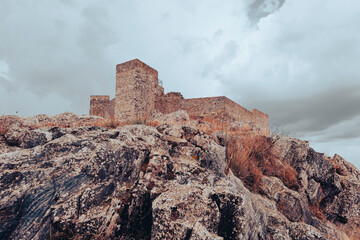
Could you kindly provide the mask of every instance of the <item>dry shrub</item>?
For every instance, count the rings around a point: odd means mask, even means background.
[[[147,121],[146,124],[147,126],[156,127],[162,124],[161,123],[161,122],[154,120],[152,121]]]
[[[327,160],[331,162],[337,174],[344,176],[346,176],[346,171],[336,162],[335,161],[335,160],[329,157],[325,157]]]
[[[101,119],[95,122],[94,125],[100,127],[104,127],[113,129],[118,127],[119,126],[123,125],[124,124],[120,122],[112,118],[113,119]]]
[[[316,217],[321,220],[325,220],[326,218],[324,214],[321,210],[319,204],[315,204],[317,205],[309,205],[309,209],[312,215]]]
[[[346,176],[346,171],[342,168],[341,167],[339,164],[335,163],[334,166],[336,173],[343,176]]]
[[[240,178],[249,189],[255,192],[260,192],[261,188],[262,188],[260,179],[264,175],[277,177],[283,181],[284,185],[294,190],[298,190],[300,186],[298,178],[298,172],[288,164],[282,162],[277,158],[271,154],[271,149],[275,143],[275,140],[259,135],[248,134],[246,135],[229,137],[229,139],[226,151],[226,155],[228,163],[228,168],[230,168],[236,176]]]
[[[46,127],[54,127],[57,126],[53,123],[48,123],[47,122]]]
[[[226,150],[226,155],[228,163],[228,166],[236,176],[240,178],[244,182],[245,186],[254,191],[257,192],[261,189],[261,184],[260,180],[262,176],[262,173],[258,167],[255,157],[262,147],[261,138],[257,136],[248,137],[242,136],[244,137],[230,137],[228,143]]]
[[[290,188],[290,189],[297,190],[301,187],[300,186],[298,178],[298,174],[295,169],[288,164],[284,164],[282,168],[280,166],[280,170],[276,176],[280,178],[286,186]]]
[[[1,121],[0,124],[0,136],[4,135],[7,131],[9,128],[8,124],[4,121]]]

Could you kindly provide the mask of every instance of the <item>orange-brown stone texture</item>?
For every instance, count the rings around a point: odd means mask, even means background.
[[[106,118],[114,118],[121,121],[129,121],[144,120],[148,118],[152,111],[156,110],[166,114],[180,110],[186,110],[190,116],[198,118],[208,118],[216,120],[220,122],[230,123],[235,121],[249,123],[254,123],[258,127],[265,132],[269,132],[269,121],[267,115],[255,109],[249,111],[226,97],[213,97],[184,99],[181,93],[173,92],[165,94],[163,87],[159,85],[158,78],[158,72],[154,69],[137,59],[116,65],[116,81],[115,98],[110,101],[110,96],[96,95],[90,97],[90,115],[94,115]]]

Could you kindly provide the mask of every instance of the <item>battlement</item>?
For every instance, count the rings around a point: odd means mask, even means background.
[[[114,118],[123,121],[130,121],[143,120],[147,119],[154,110],[164,113],[169,113],[181,110],[187,111],[190,116],[201,119],[206,118],[212,119],[226,124],[234,122],[254,123],[263,133],[269,133],[269,120],[267,115],[255,109],[249,111],[225,96],[185,99],[180,92],[170,92],[164,95],[164,88],[158,84],[158,71],[137,59],[116,65],[116,81],[115,98],[110,101],[110,96],[100,95],[94,95],[90,97],[90,114],[100,116],[106,118]]]

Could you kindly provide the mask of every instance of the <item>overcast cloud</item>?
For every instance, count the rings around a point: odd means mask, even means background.
[[[272,125],[278,126],[296,137],[309,140],[316,149],[331,155],[337,152],[360,168],[360,4],[355,1],[285,0],[257,0],[235,1],[202,0],[198,1],[182,0],[129,0],[125,1],[105,0],[76,1],[72,0],[45,1],[29,0],[0,0],[0,107],[0,115],[7,114],[32,115],[43,113],[52,115],[67,111],[83,114],[88,113],[90,94],[106,94],[114,96],[115,76],[115,64],[138,58],[158,70],[166,91],[181,91],[186,98],[195,97],[225,95],[249,109],[256,108],[269,114]]]

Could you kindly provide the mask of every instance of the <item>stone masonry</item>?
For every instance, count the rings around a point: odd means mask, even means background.
[[[255,109],[249,111],[226,97],[212,97],[185,99],[181,93],[175,92],[164,94],[164,88],[158,84],[158,72],[154,69],[137,59],[116,65],[116,83],[115,98],[111,100],[109,96],[97,95],[90,97],[90,115],[94,115],[106,118],[113,118],[122,121],[129,121],[146,120],[154,110],[164,113],[169,113],[185,109],[192,118],[205,119],[212,119],[219,122],[230,123],[234,121],[250,123],[252,122],[265,132],[269,132],[269,124],[268,115],[261,112]]]

